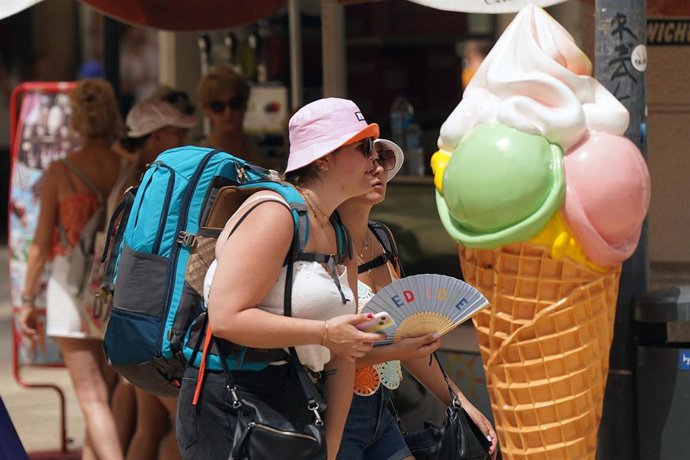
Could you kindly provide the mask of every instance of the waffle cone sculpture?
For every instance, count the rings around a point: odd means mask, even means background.
[[[511,460],[594,459],[608,370],[621,264],[636,248],[650,196],[649,176],[644,159],[634,144],[624,137],[629,118],[626,108],[591,75],[591,63],[566,31],[541,8],[529,4],[516,16],[476,72],[463,94],[463,99],[441,127],[437,151],[432,158],[438,213],[445,229],[459,245],[459,256],[465,280],[482,291],[492,305],[474,317],[497,431],[504,457]]]
[[[500,442],[505,457],[518,460],[561,459],[586,459],[595,457],[597,436],[609,363],[609,350],[612,339],[620,270],[614,269],[602,274],[566,259],[554,260],[545,246],[529,243],[516,243],[494,250],[460,248],[460,259],[465,280],[480,289],[490,301],[492,308],[481,311],[473,318],[487,378],[487,383]]]

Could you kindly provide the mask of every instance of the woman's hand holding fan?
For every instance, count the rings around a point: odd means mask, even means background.
[[[435,274],[420,274],[394,281],[377,293],[363,309],[361,313],[372,313],[387,312],[395,324],[387,331],[387,339],[377,343],[377,345],[387,344],[402,338],[416,337],[432,333],[445,334],[489,305],[488,300],[475,288],[461,280],[447,276]]]

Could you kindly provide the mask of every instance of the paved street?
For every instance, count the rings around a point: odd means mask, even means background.
[[[0,393],[25,448],[29,454],[40,452],[59,451],[61,444],[59,399],[55,390],[37,389],[26,389],[19,386],[12,375],[12,358],[11,309],[9,301],[8,274],[8,256],[6,247],[0,247]],[[69,378],[64,368],[21,368],[22,379],[30,383],[52,383],[61,387],[65,393],[67,404],[67,435],[71,442],[69,446],[70,450],[79,449],[83,441],[83,420],[70,385]],[[40,456],[44,459],[50,457]]]

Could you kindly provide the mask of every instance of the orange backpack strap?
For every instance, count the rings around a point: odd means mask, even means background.
[[[210,328],[207,323],[206,331],[200,365],[193,400],[192,405],[196,406],[198,402],[203,384],[205,374],[206,360],[208,355],[208,351],[212,336],[212,333]]]

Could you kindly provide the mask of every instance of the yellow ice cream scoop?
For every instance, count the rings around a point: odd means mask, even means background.
[[[604,267],[593,262],[588,259],[582,247],[577,241],[567,226],[559,210],[548,222],[542,231],[530,240],[529,242],[549,247],[551,257],[556,260],[566,257],[597,272],[603,273],[609,271],[611,267]]]
[[[433,154],[431,158],[431,165],[432,171],[434,175],[434,184],[439,193],[442,193],[443,176],[447,165],[451,157],[451,153],[441,149]]]

